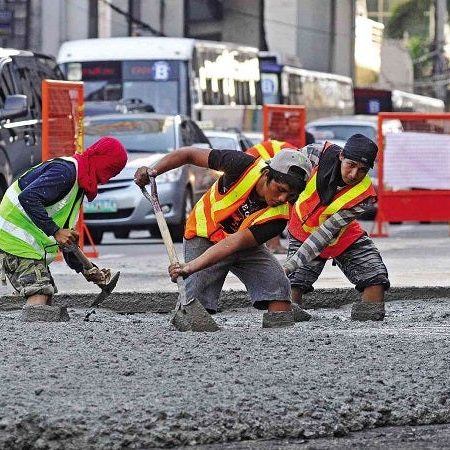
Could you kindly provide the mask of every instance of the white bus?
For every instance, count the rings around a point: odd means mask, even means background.
[[[380,112],[406,112],[429,113],[438,113],[445,112],[445,105],[443,101],[439,99],[431,97],[398,90],[384,90],[372,88],[354,88],[355,106],[355,114],[377,114]]]
[[[170,114],[184,114],[196,120],[212,121],[216,127],[238,127],[242,129],[259,129],[260,114],[256,114],[262,103],[259,66],[257,49],[229,43],[206,41],[184,38],[148,37],[123,37],[121,38],[104,38],[69,41],[62,44],[57,60],[68,80],[85,82],[85,101],[114,101],[132,99],[151,104],[156,112]]]
[[[445,104],[442,100],[435,98],[411,93],[398,90],[392,90],[392,97],[393,111],[402,112],[411,112],[434,113],[438,113],[445,112]]]
[[[345,115],[350,115],[354,113],[353,81],[350,77],[328,73],[302,69],[292,66],[278,63],[276,56],[268,56],[263,53],[260,57],[261,82],[264,103],[295,105],[305,105],[308,121],[328,116]]]

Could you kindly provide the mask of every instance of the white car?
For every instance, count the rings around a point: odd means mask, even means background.
[[[226,150],[232,150],[245,151],[254,145],[244,134],[239,131],[231,130],[203,130],[206,136],[210,142],[213,149]]]
[[[187,146],[210,148],[209,141],[194,121],[186,117],[148,113],[98,115],[85,118],[84,127],[86,148],[104,135],[116,137],[122,142],[128,152],[128,161],[126,167],[106,184],[99,187],[98,196],[91,202],[84,202],[85,221],[96,244],[101,243],[104,232],[110,231],[118,238],[126,238],[132,230],[147,229],[154,236],[159,237],[159,230],[153,208],[133,181],[135,170],[141,166],[151,166],[164,156],[180,147]],[[215,171],[190,165],[186,165],[169,171],[157,177],[158,195],[172,238],[176,241],[182,241],[185,221],[193,206],[218,177],[219,173]]]
[[[306,128],[314,137],[316,141],[320,143],[326,141],[330,141],[338,145],[343,146],[349,137],[358,133],[362,134],[377,143],[377,126],[378,120],[377,116],[361,115],[356,115],[352,116],[339,116],[323,118],[307,123]],[[399,132],[403,131],[401,123],[398,119],[383,120],[383,134],[390,132]]]

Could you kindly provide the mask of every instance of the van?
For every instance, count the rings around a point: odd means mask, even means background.
[[[0,48],[0,199],[2,198],[8,186],[25,171],[31,167],[41,162],[41,135],[42,123],[41,114],[42,108],[41,85],[43,79],[64,79],[63,75],[52,57],[28,51]]]

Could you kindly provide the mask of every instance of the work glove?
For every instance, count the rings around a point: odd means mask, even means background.
[[[81,272],[87,281],[92,282],[98,286],[105,285],[110,281],[111,277],[111,273],[110,269],[100,269],[95,266],[90,269],[85,269]]]

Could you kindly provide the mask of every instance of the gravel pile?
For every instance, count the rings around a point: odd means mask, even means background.
[[[1,312],[0,317],[0,336],[2,363],[0,367],[0,448],[79,449],[108,449],[195,446],[239,441],[296,439],[303,440],[344,436],[350,432],[388,426],[450,423],[450,386],[448,382],[450,363],[450,304],[447,298],[422,301],[395,301],[387,304],[387,319],[381,323],[355,323],[350,321],[350,304],[337,310],[312,310],[313,320],[288,329],[264,330],[260,328],[262,313],[252,309],[239,309],[214,316],[223,329],[216,333],[179,333],[169,328],[167,315],[147,314],[123,315],[99,309],[93,322],[83,322],[84,309],[68,309],[72,320],[66,324],[22,323],[18,321],[19,311]]]

